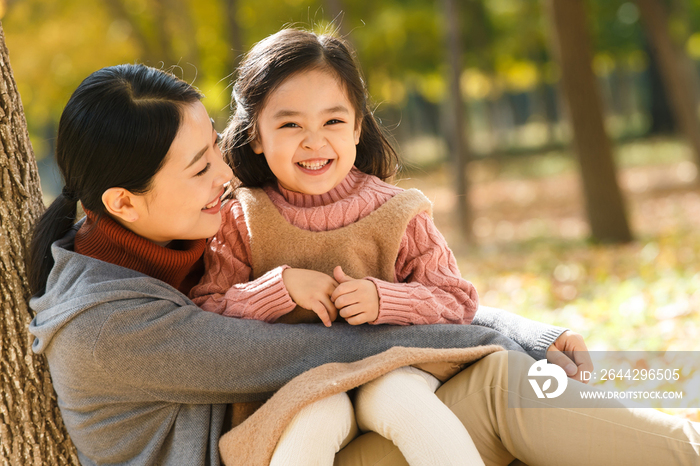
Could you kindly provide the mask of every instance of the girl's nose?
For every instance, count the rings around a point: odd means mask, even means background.
[[[307,132],[302,144],[305,149],[313,151],[318,151],[326,145],[326,139],[322,136],[315,132],[310,131]]]

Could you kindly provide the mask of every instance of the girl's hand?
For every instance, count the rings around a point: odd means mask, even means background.
[[[287,268],[282,273],[283,282],[291,298],[296,304],[317,314],[326,327],[330,327],[332,322],[337,318],[338,312],[330,297],[339,284],[332,277],[320,272],[304,269]]]
[[[349,324],[354,325],[375,321],[378,317],[379,307],[379,297],[376,287],[373,282],[365,279],[354,279],[348,276],[343,272],[341,267],[337,266],[334,270],[334,276],[338,283],[330,298],[333,302],[339,311],[339,315],[345,319]]]

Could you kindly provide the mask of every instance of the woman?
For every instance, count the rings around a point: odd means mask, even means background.
[[[83,464],[219,464],[219,442],[227,403],[263,400],[305,371],[328,362],[349,362],[385,352],[396,345],[424,348],[464,348],[493,343],[514,351],[523,348],[538,360],[544,358],[547,348],[585,349],[579,336],[495,310],[480,309],[471,326],[448,325],[392,327],[297,325],[292,329],[255,321],[232,319],[199,310],[184,294],[201,276],[201,257],[207,237],[214,235],[219,227],[221,198],[232,172],[221,159],[215,132],[194,88],[168,74],[140,65],[122,65],[96,71],[81,84],[70,99],[60,121],[57,142],[57,160],[67,186],[38,222],[31,247],[30,282],[36,295],[29,304],[37,313],[29,328],[35,339],[33,350],[46,355],[64,420]],[[456,376],[441,389],[464,423],[468,416],[483,424],[475,440],[487,464],[507,464],[528,445],[539,451],[551,442],[564,451],[567,445],[561,423],[574,423],[565,410],[526,410],[514,417],[483,399],[483,388],[505,385],[505,359],[497,354],[485,357]],[[359,464],[358,455],[371,455],[388,446],[379,439],[350,442],[345,464]],[[531,424],[559,423],[551,438],[525,438]],[[607,420],[586,426],[583,432],[605,440]],[[688,439],[677,431],[672,432],[681,455],[688,457]],[[88,216],[73,226],[78,199]],[[672,435],[662,426],[664,439]]]

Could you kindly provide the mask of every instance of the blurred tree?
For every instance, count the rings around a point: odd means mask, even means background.
[[[677,123],[669,104],[669,99],[661,75],[659,61],[653,52],[647,40],[645,40],[644,49],[649,59],[649,64],[647,69],[649,100],[649,109],[651,120],[648,135],[669,135],[677,132]]]
[[[691,66],[686,55],[677,49],[668,31],[668,15],[661,0],[635,0],[639,6],[654,56],[660,65],[660,74],[671,103],[675,118],[683,134],[691,146],[694,154],[696,164],[700,167],[700,121],[697,114],[698,102]]]
[[[4,464],[21,465],[79,465],[76,452],[66,431],[62,421],[45,359],[33,353],[31,349],[33,338],[26,331],[31,317],[28,302],[31,295],[26,276],[25,261],[33,223],[43,211],[42,197],[36,165],[28,135],[23,109],[11,70],[3,30],[0,23],[0,130],[0,293],[3,297],[0,309],[0,364],[2,371],[0,405],[0,453]]]
[[[245,51],[242,39],[241,29],[239,23],[238,5],[240,1],[236,0],[225,0],[226,6],[228,38],[231,51],[229,61],[232,71],[238,67],[241,58]]]
[[[562,72],[561,84],[568,108],[574,135],[573,140],[580,168],[587,214],[593,238],[600,241],[611,242],[628,242],[632,239],[620,190],[618,186],[610,142],[604,128],[602,107],[596,80],[591,67],[592,60],[589,35],[586,26],[586,13],[583,0],[546,0],[547,7],[553,26],[555,41],[555,54],[560,64]]]
[[[326,11],[326,17],[334,23],[338,29],[339,34],[344,37],[347,37],[349,33],[348,29],[344,20],[345,13],[344,4],[343,0],[324,0]]]
[[[120,20],[128,24],[139,46],[141,52],[135,59],[151,66],[168,68],[174,65],[195,64],[200,63],[199,51],[195,40],[182,40],[196,37],[196,30],[190,10],[183,0],[150,0],[146,2],[142,2],[139,9],[135,9],[129,0],[103,0],[108,8],[113,18]]]
[[[454,0],[444,0],[444,12],[447,23],[446,39],[448,47],[449,75],[449,93],[450,113],[449,138],[453,161],[455,168],[455,192],[457,199],[456,205],[457,215],[462,236],[468,243],[472,243],[474,238],[472,225],[473,219],[472,207],[469,202],[469,179],[467,175],[467,165],[471,158],[466,136],[467,132],[467,126],[461,89],[462,61],[462,39],[460,34],[461,28],[459,22],[459,3]]]

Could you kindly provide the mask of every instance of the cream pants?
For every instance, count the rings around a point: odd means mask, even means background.
[[[358,388],[354,401],[354,409],[347,394],[341,393],[313,403],[300,411],[283,433],[272,457],[271,466],[331,466],[338,451],[355,436],[358,427],[363,431],[373,431],[392,441],[412,466],[480,466],[484,464],[466,429],[460,421],[434,393],[440,384],[436,378],[423,371],[410,367],[403,367],[386,374]]]
[[[591,401],[591,408],[565,408],[568,397],[580,397],[580,391],[589,389],[586,385],[570,380],[564,396],[553,399],[537,399],[527,380],[527,370],[535,360],[521,353],[511,353],[511,358],[517,358],[518,363],[509,376],[507,352],[501,351],[488,356],[462,371],[439,388],[435,394],[456,414],[468,431],[486,465],[509,465],[516,458],[530,466],[587,466],[591,465],[680,466],[700,465],[700,428],[698,424],[651,409],[629,409],[607,400]],[[377,434],[369,433],[355,439],[336,455],[334,466],[395,466],[408,464],[395,446]],[[510,393],[513,407],[508,407]]]

